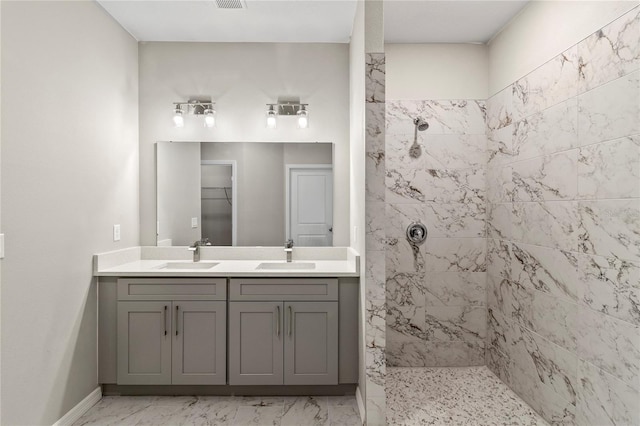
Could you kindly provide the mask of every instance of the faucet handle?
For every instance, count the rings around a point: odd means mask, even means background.
[[[292,249],[294,245],[294,243],[293,239],[288,239],[285,243],[285,248]]]

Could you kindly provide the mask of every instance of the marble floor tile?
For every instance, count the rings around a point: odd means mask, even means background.
[[[483,366],[463,368],[388,368],[387,373],[387,424],[396,426],[405,425],[519,425],[546,425],[548,424],[492,373],[488,368]]]
[[[260,425],[270,425],[277,426],[281,424],[283,413],[282,406],[243,406],[238,408],[237,413],[232,425],[237,426]]]
[[[281,424],[293,426],[312,425],[328,425],[329,421],[328,402],[326,397],[310,397],[293,397],[285,399],[284,408],[284,413]]]
[[[240,426],[257,425],[261,426],[272,425],[276,426],[285,425],[340,425],[344,426],[361,425],[360,417],[356,400],[353,395],[324,397],[320,396],[308,397],[266,397],[256,396],[238,397],[216,396],[162,397],[105,397],[80,418],[74,425],[98,425],[103,426],[114,425],[193,426],[236,425]]]
[[[153,405],[148,407],[140,413],[140,420],[135,426],[154,426],[161,425],[184,426],[203,426],[211,424],[209,420],[204,412],[195,410],[191,405],[181,405],[177,403],[173,405],[163,405],[159,406]]]
[[[208,421],[212,425],[231,425],[236,416],[239,404],[237,398],[216,396],[212,396],[210,397],[199,397],[197,402],[193,407],[196,412],[200,412]]]
[[[76,426],[101,425],[99,426],[122,425],[134,425],[141,420],[141,413],[152,404],[156,397],[105,397],[95,405],[79,419],[73,424]]]
[[[352,406],[337,406],[333,407],[329,407],[329,415],[330,425],[333,426],[360,425],[361,423],[360,416],[357,409]]]

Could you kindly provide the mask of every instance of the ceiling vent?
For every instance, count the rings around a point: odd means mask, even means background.
[[[235,10],[242,9],[246,9],[246,4],[244,0],[215,0],[216,5],[220,9],[230,9]]]

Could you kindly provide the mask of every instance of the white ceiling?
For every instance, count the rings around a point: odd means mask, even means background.
[[[117,21],[139,41],[253,42],[331,42],[346,43],[350,39],[357,2],[361,0],[246,0],[246,9],[238,10],[219,9],[214,0],[97,0]],[[500,0],[496,1],[474,0],[385,0],[384,6],[385,32],[385,41],[392,43],[461,43],[486,42],[523,8],[527,0]]]
[[[526,4],[528,0],[504,0],[500,1],[466,0],[427,1],[411,0],[386,0],[384,6],[384,18],[385,42],[390,43],[486,43],[508,23]]]
[[[355,0],[246,0],[246,9],[236,10],[218,9],[214,0],[97,0],[121,25],[139,41],[187,41],[210,42],[328,42],[347,43],[350,38],[357,4]]]

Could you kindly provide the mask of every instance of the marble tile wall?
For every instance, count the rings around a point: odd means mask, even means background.
[[[387,366],[423,367],[483,365],[486,333],[486,174],[487,152],[485,101],[471,100],[388,100],[386,115],[385,204],[378,211],[377,223],[384,227],[384,238],[379,241],[385,248],[385,263],[387,306],[386,320],[387,324],[386,344]],[[417,248],[411,246],[405,236],[407,225],[418,220],[428,227],[428,237],[425,244]],[[412,120],[422,116],[429,124],[429,129],[417,134],[422,153],[417,159],[409,156],[409,150],[414,141],[414,125]]]
[[[551,424],[620,425],[640,424],[640,212],[640,6],[631,11],[517,81],[487,101],[488,166],[487,171],[487,295],[488,319],[486,363],[495,373]]]
[[[385,388],[386,358],[385,318],[386,314],[385,279],[385,234],[386,230],[384,214],[385,208],[385,133],[384,129],[385,103],[385,53],[366,53],[366,100],[365,123],[366,130],[365,143],[366,158],[365,166],[366,180],[365,203],[366,226],[365,239],[365,287],[366,295],[365,318],[365,340],[366,398],[365,405],[367,425],[384,425],[386,408]]]

